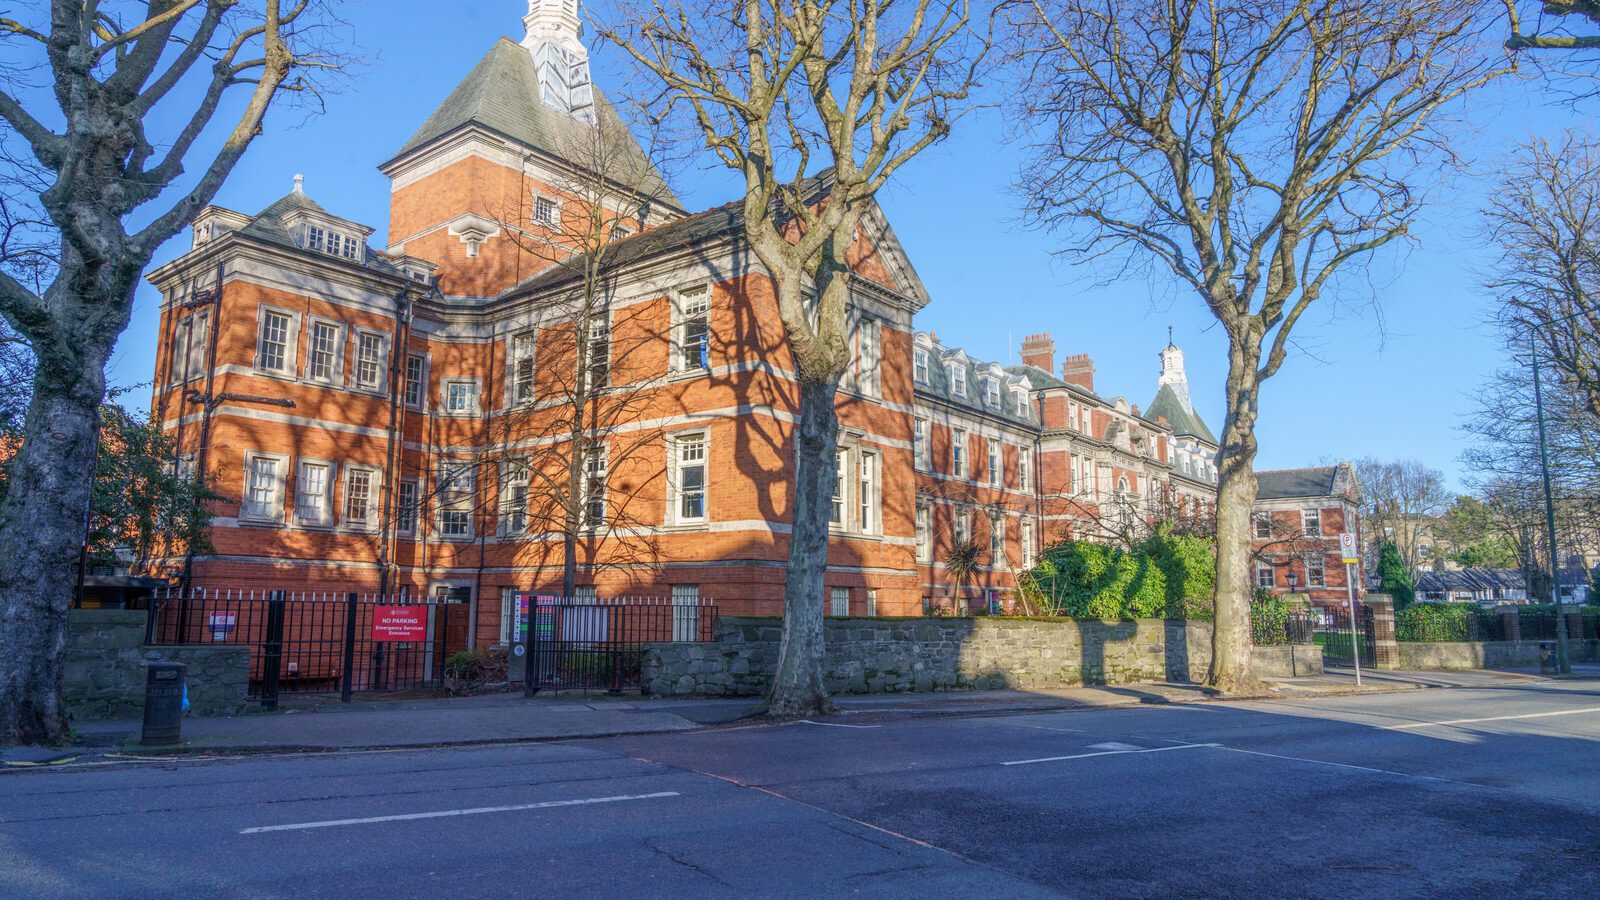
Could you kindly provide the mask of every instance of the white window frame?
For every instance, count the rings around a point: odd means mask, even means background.
[[[963,507],[953,510],[952,519],[952,537],[954,544],[959,545],[971,542],[971,510]]]
[[[515,615],[517,594],[521,592],[515,587],[501,586],[500,591],[500,611],[497,646],[509,646],[512,637],[511,631]]]
[[[702,374],[710,371],[710,358],[711,290],[710,284],[702,282],[680,288],[674,292],[672,299],[673,328],[671,371],[676,374]],[[692,321],[700,321],[704,324],[699,362],[692,362],[688,359],[689,343],[689,327]]]
[[[998,410],[1001,406],[1001,399],[1002,395],[999,380],[992,376],[984,376],[981,380],[981,387],[983,394],[983,404],[987,407]]]
[[[829,616],[850,616],[850,599],[851,589],[847,587],[831,587],[829,595]]]
[[[1306,582],[1306,588],[1327,588],[1327,578],[1326,559],[1320,554],[1310,554],[1305,558]],[[1317,567],[1313,571],[1313,564]]]
[[[375,531],[378,523],[381,492],[381,470],[371,466],[347,463],[343,468],[341,515],[341,526],[344,530],[366,532]],[[352,510],[355,486],[363,475],[365,479],[366,487],[365,515],[360,518],[353,517]]]
[[[874,617],[878,616],[877,603],[878,590],[873,588],[869,588],[865,590],[865,599],[866,607],[865,614],[870,617]]]
[[[421,409],[425,406],[428,393],[428,358],[426,354],[407,353],[406,362],[404,394],[403,400],[406,406],[415,409]],[[411,365],[414,361],[418,364],[416,378],[412,377]],[[413,397],[413,384],[415,388],[415,396]]]
[[[699,584],[675,584],[670,587],[670,596],[672,607],[672,640],[683,642],[699,641],[701,596]]]
[[[1017,445],[1018,471],[1018,489],[1025,492],[1032,492],[1031,453],[1026,445]]]
[[[857,319],[855,329],[855,364],[856,374],[855,383],[857,392],[866,396],[879,397],[881,392],[881,324],[875,319],[863,316]]]
[[[946,362],[947,376],[950,383],[952,395],[958,398],[966,399],[968,395],[966,379],[967,371],[966,366],[957,362]]]
[[[535,330],[525,328],[510,335],[507,342],[506,355],[508,360],[506,381],[509,406],[525,405],[534,401],[536,394],[536,379],[537,343]]]
[[[297,461],[295,485],[295,521],[298,526],[312,528],[328,528],[334,525],[332,500],[335,487],[338,482],[336,464],[326,460],[303,458]],[[305,515],[310,508],[306,502],[307,496],[308,472],[312,469],[320,469],[322,474],[321,498],[316,508],[314,517]]]
[[[1252,537],[1257,540],[1271,539],[1273,535],[1272,521],[1270,512],[1257,512],[1252,514]],[[1262,533],[1264,525],[1266,533]]]
[[[239,519],[245,522],[282,524],[284,515],[285,474],[289,459],[286,455],[256,451],[246,451],[244,455],[244,483],[240,506]],[[254,488],[255,464],[257,460],[272,462],[274,466],[268,497],[269,508],[263,511],[257,510],[252,506],[251,497]]]
[[[532,206],[530,211],[531,221],[535,224],[551,228],[559,228],[561,221],[561,215],[562,203],[560,199],[551,195],[535,191],[533,195]],[[550,213],[548,217],[541,215],[541,203],[548,203],[550,207]]]
[[[1322,537],[1321,508],[1309,508],[1301,510],[1302,530],[1306,536]]]
[[[1275,568],[1270,561],[1259,560],[1255,562],[1254,573],[1254,587],[1258,589],[1266,589],[1270,590],[1276,588]]]
[[[930,376],[929,351],[922,347],[916,347],[914,351],[914,382],[920,384],[928,384]]]
[[[966,458],[970,448],[969,443],[968,432],[961,428],[952,428],[952,437],[951,476],[958,478],[967,478],[968,467]]]
[[[878,452],[867,450],[858,450],[855,470],[857,477],[857,494],[855,507],[857,511],[857,525],[860,533],[869,535],[878,534],[881,527],[881,516],[879,508],[879,497],[881,473],[880,458]]]
[[[931,470],[931,452],[930,448],[931,430],[931,422],[925,417],[917,417],[914,421],[914,439],[913,443],[914,459],[914,466],[916,470],[925,472]]]
[[[1003,568],[1009,565],[1008,555],[1005,543],[1005,515],[1001,512],[990,513],[990,562],[991,568]]]
[[[850,480],[849,448],[839,446],[836,450],[836,481],[834,493],[830,499],[830,516],[829,523],[831,528],[841,530],[846,527],[850,506],[850,495],[849,486]]]
[[[258,308],[254,368],[260,372],[292,378],[297,370],[300,317],[296,312],[262,304]],[[265,329],[269,316],[280,316],[288,319],[283,340],[282,363],[281,367],[268,367],[264,365],[264,350],[266,343]]]
[[[582,449],[584,469],[581,481],[582,495],[582,516],[581,527],[591,532],[605,526],[608,521],[609,509],[608,505],[609,467],[608,447],[604,445],[588,445]],[[597,501],[601,512],[598,517],[594,515]]]
[[[351,375],[351,381],[355,388],[363,391],[381,393],[385,391],[387,386],[388,352],[389,338],[381,332],[368,329],[356,329],[354,336],[354,357]],[[369,338],[375,345],[375,357],[371,360],[374,378],[369,381],[364,378],[363,369],[369,361],[364,353]]]
[[[586,320],[589,333],[584,347],[585,351],[579,361],[579,376],[586,391],[593,393],[605,390],[610,385],[612,361],[611,356],[611,330],[610,311],[608,307],[594,313]],[[595,379],[597,347],[603,347],[604,357],[603,378]]]
[[[1023,570],[1031,569],[1035,562],[1034,531],[1034,522],[1029,518],[1024,517],[1019,524],[1019,540]]]
[[[442,539],[450,541],[470,540],[475,536],[476,466],[471,460],[451,459],[439,459],[435,472],[436,490],[435,534]],[[464,514],[464,530],[453,533],[447,525],[446,515]],[[464,502],[464,508],[457,507]]]
[[[705,523],[709,517],[709,431],[696,430],[668,435],[669,468],[670,476],[667,522],[677,525],[695,525]],[[698,490],[687,490],[685,482],[685,470],[700,469]],[[684,512],[684,502],[694,493],[698,493],[700,510],[698,515],[690,515]],[[699,460],[685,460],[685,453],[697,447],[699,454]]]
[[[400,535],[415,535],[421,512],[421,484],[417,478],[404,478],[397,483],[395,502],[395,523],[396,533]],[[410,496],[409,501],[406,495],[409,489]]]
[[[469,416],[478,415],[480,408],[481,382],[477,379],[445,379],[442,384],[443,413],[448,416]],[[469,409],[453,409],[451,388],[454,386],[468,386],[472,389],[469,398]]]
[[[531,495],[531,472],[527,459],[502,460],[500,467],[497,503],[498,507],[498,533],[503,536],[519,535],[527,532],[529,527],[529,507]],[[517,490],[520,486],[521,496],[517,497]]]
[[[1032,421],[1030,398],[1027,391],[1020,388],[1013,388],[1012,393],[1016,407],[1016,413],[1019,418],[1025,421]]]
[[[916,508],[915,534],[916,544],[916,560],[922,564],[928,564],[932,562],[932,508],[928,503],[919,503]]]
[[[999,438],[987,438],[987,462],[988,466],[987,481],[990,486],[1002,486],[1004,473],[1003,454],[1003,446]]]
[[[345,326],[340,322],[320,317],[309,317],[307,323],[307,355],[304,365],[304,378],[312,382],[331,385],[339,385],[341,381],[345,342]],[[316,370],[318,353],[317,346],[317,338],[318,330],[324,328],[332,329],[331,345],[327,351],[329,355],[328,370],[325,375],[317,375]]]

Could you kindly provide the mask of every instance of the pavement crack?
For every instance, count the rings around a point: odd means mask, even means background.
[[[734,887],[731,884],[704,867],[669,850],[651,841],[647,840],[642,843],[654,853],[665,858],[671,862],[689,869],[724,887]]]

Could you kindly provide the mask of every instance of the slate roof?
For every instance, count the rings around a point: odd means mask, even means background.
[[[717,239],[742,232],[743,218],[742,201],[736,201],[699,213],[681,218],[641,233],[607,244],[603,270],[608,271],[640,261],[660,253]],[[507,289],[501,296],[508,297],[530,294],[581,278],[584,271],[583,256],[577,256],[562,264],[545,270]]]
[[[1335,494],[1338,466],[1256,472],[1259,500],[1287,499],[1329,496]]]
[[[238,230],[238,234],[266,243],[303,252],[311,252],[295,241],[283,224],[283,219],[295,211],[307,210],[338,219],[304,193],[293,192],[271,204]],[[389,275],[404,277],[404,273],[390,261],[388,256],[367,246],[365,258],[361,264]],[[349,264],[353,262],[342,257],[329,254],[317,254]]]
[[[1006,372],[1013,375],[1027,378],[1036,389],[1063,389],[1102,402],[1109,402],[1095,392],[1076,384],[1066,382],[1045,370],[1029,365],[1014,365],[1005,367]]]
[[[1159,418],[1164,418],[1175,434],[1181,436],[1191,436],[1211,445],[1218,445],[1218,441],[1199,415],[1184,408],[1175,391],[1168,385],[1162,385],[1155,398],[1144,412],[1144,418],[1153,423]]]
[[[970,357],[966,357],[966,397],[956,396],[945,361],[958,357],[964,351],[934,343],[930,345],[918,342],[915,347],[929,351],[928,382],[916,382],[913,389],[919,395],[935,398],[958,407],[964,407],[982,415],[997,417],[1028,427],[1038,428],[1037,417],[1031,406],[1031,392],[1025,395],[1024,403],[1030,403],[1030,415],[1026,418],[1018,415],[1013,387],[1021,386],[1024,376],[1037,387],[1039,382],[1033,380],[1033,370],[1024,374],[1013,373],[1012,369],[1025,367],[1001,368],[1001,402],[998,410],[983,401],[981,378],[991,370],[992,363]]]
[[[564,158],[589,138],[589,125],[541,102],[534,59],[527,49],[505,37],[498,41],[393,158],[399,158],[428,143],[474,123],[538,151]],[[643,166],[644,172],[620,180],[638,184],[640,193],[661,199],[680,211],[683,205],[633,140],[621,141],[629,158],[624,164]],[[594,113],[604,126],[628,134],[625,124],[597,86],[593,88]]]

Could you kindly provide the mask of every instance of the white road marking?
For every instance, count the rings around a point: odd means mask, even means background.
[[[1113,741],[1091,745],[1087,749],[1094,750],[1114,750],[1125,751],[1140,750],[1147,749],[1141,746]]]
[[[1440,727],[1501,721],[1543,718],[1600,712],[1600,706],[1579,709],[1490,717],[1458,719],[1435,722],[1418,722],[1395,725],[1378,726],[1383,730],[1405,730],[1432,727]]]
[[[819,726],[842,728],[866,729],[879,728],[883,726],[879,725],[854,725],[835,723],[818,722],[810,720],[801,720],[799,724],[805,724]]]
[[[399,821],[405,821],[575,806],[675,797],[680,796],[679,792],[659,792],[647,794],[551,801],[523,804],[438,811],[268,826],[241,829],[240,834],[254,834],[270,832],[305,830]]]
[[[1155,753],[1176,750],[1181,750],[1203,748],[1216,748],[1224,746],[1216,743],[1204,743],[1202,744],[1181,744],[1176,746],[1148,749],[1126,750],[1113,750],[1062,756],[1032,759],[1002,762],[1002,766],[1011,766],[1072,760],[1113,755],[1125,755]]]
[[[1274,759],[1326,766],[1410,779],[1429,781],[1475,787],[1493,787],[1495,786],[1460,781],[1434,776],[1414,774],[1365,766],[1263,752],[1219,745],[1215,745],[1226,751]]]

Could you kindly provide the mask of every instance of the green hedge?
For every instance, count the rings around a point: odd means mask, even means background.
[[[1199,537],[1172,534],[1168,529],[1164,529],[1131,550],[1088,541],[1066,541],[1047,550],[1033,569],[1022,575],[1020,587],[1026,598],[1054,616],[1109,619],[1176,618],[1210,620],[1214,563],[1210,543]]]
[[[1395,613],[1397,640],[1409,642],[1451,642],[1470,641],[1478,639],[1476,624],[1484,613],[1477,604],[1455,603],[1442,604],[1426,603],[1415,603]]]

